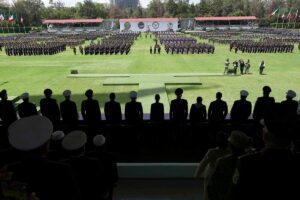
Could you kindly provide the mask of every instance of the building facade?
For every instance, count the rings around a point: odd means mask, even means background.
[[[130,18],[128,19],[120,19],[120,31],[139,31],[143,32],[148,31],[177,31],[178,29],[178,18]]]
[[[116,6],[120,7],[121,8],[136,8],[138,6],[139,2],[139,0],[110,0],[110,4]]]

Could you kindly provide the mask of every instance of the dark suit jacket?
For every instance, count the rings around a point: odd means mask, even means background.
[[[82,100],[81,108],[81,112],[84,120],[88,122],[99,122],[101,119],[101,113],[98,101],[93,99],[88,99],[83,101]]]
[[[186,121],[188,114],[188,104],[187,100],[183,99],[175,99],[171,101],[170,110],[170,119],[173,121],[177,121],[182,122]]]
[[[208,116],[209,120],[214,121],[219,121],[219,122],[224,120],[228,112],[228,107],[226,102],[222,100],[218,100],[211,102],[211,103],[208,110]]]
[[[196,104],[194,104],[191,106],[190,113],[190,121],[194,123],[206,121],[207,111],[206,112],[206,107],[207,106],[203,105],[198,108]]]
[[[77,186],[75,183],[71,169],[69,165],[53,162],[48,161],[42,158],[30,158],[32,159],[27,159],[21,162],[9,165],[8,169],[14,173],[13,180],[29,184],[30,188],[32,192],[36,192],[39,198],[45,200],[51,200],[55,199],[57,200],[76,199],[76,200],[80,199],[80,194]]]
[[[251,102],[250,102],[246,100],[238,100],[236,101],[235,101],[231,110],[231,119],[234,121],[238,122],[242,122],[247,121],[251,113],[252,107]]]
[[[164,105],[161,103],[153,103],[151,106],[150,119],[151,121],[156,122],[160,122],[164,120]]]
[[[258,97],[254,107],[253,114],[253,118],[258,121],[264,118],[265,113],[269,107],[270,107],[275,103],[275,99],[272,97]]]
[[[291,120],[293,121],[297,120],[298,117],[297,116],[298,102],[294,100],[284,100],[286,101],[282,101],[281,104],[284,117],[287,120]]]
[[[5,101],[0,101],[0,117],[4,123],[4,125],[8,126],[9,125],[13,122],[17,120],[17,117],[14,105],[13,105],[12,101],[7,100]]]
[[[17,108],[19,116],[20,116],[20,118],[28,117],[29,116],[35,115],[39,114],[37,112],[36,106],[32,103],[28,102],[24,102],[20,104],[19,104]]]
[[[49,98],[43,98],[45,99],[41,99],[40,103],[40,107],[42,115],[48,118],[55,124],[59,123],[60,119],[60,113],[58,105],[56,99]]]
[[[77,124],[78,120],[78,113],[76,103],[70,100],[66,100],[60,103],[60,109],[62,118],[64,122],[64,123],[69,124]]]
[[[125,109],[125,118],[127,122],[132,123],[137,123],[142,121],[143,119],[143,111],[142,104],[139,102],[132,101],[127,103],[126,102]]]
[[[120,123],[122,119],[121,107],[119,102],[111,101],[105,103],[105,113],[106,121],[110,123]]]

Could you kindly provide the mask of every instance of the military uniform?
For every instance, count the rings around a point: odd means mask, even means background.
[[[105,113],[106,121],[111,124],[120,123],[122,119],[121,107],[119,102],[113,101],[108,101],[110,102],[106,102],[105,105],[104,110],[105,108]]]
[[[34,115],[37,115],[38,113],[36,107],[33,103],[27,102],[21,102],[23,103],[19,104],[17,108],[18,112],[20,118],[26,117]]]
[[[151,104],[150,119],[153,122],[163,122],[164,120],[164,105],[161,103],[158,102]]]

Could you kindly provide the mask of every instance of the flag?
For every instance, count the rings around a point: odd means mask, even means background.
[[[2,13],[0,16],[0,23],[4,21],[5,19]]]
[[[287,18],[290,22],[291,18],[291,11],[290,11],[287,17]]]
[[[294,14],[294,19],[293,19],[296,23],[298,15],[298,11],[297,9],[295,16]]]
[[[14,15],[11,15],[8,20],[9,23],[13,23],[14,21]]]
[[[272,12],[271,16],[273,16],[279,12],[279,8],[277,9],[276,10]]]

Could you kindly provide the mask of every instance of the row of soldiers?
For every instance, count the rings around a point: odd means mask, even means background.
[[[272,41],[261,43],[263,42],[243,42],[239,41],[241,42],[232,42],[230,45],[230,51],[235,48],[235,52],[240,51],[243,53],[245,52],[248,53],[292,53],[294,48],[294,46],[293,44],[289,44],[277,42],[272,42]]]
[[[214,54],[215,48],[214,46],[209,44],[203,43],[179,43],[167,42],[169,43],[165,43],[165,49],[168,54],[170,53],[172,54],[176,53],[177,54],[185,54],[183,53],[190,54],[188,53],[195,54],[205,53],[210,54]]]
[[[109,38],[104,38],[101,42],[101,44],[99,41],[97,45],[92,44],[83,48],[82,46],[79,47],[80,53],[83,55],[96,55],[111,54],[109,55],[115,54],[115,55],[120,53],[121,55],[125,53],[126,55],[130,52],[131,48],[131,47],[140,34],[140,33],[136,32],[138,33],[133,32],[135,33],[121,33],[114,35],[107,37]]]
[[[32,43],[28,44],[13,44],[5,46],[5,51],[6,55],[11,56],[24,56],[43,55],[52,55],[57,54],[61,52],[66,51],[66,44],[60,43]]]

